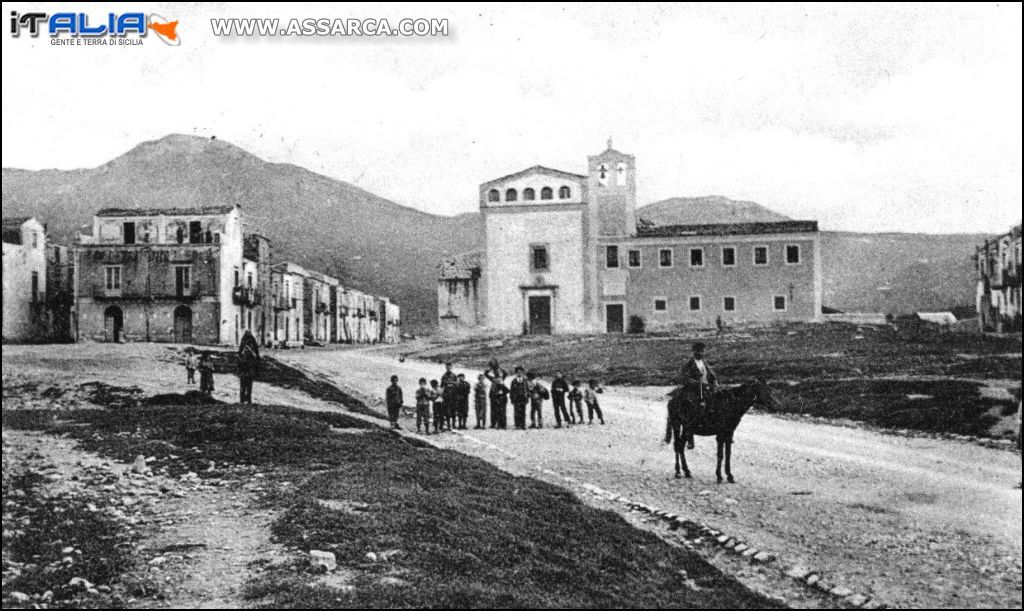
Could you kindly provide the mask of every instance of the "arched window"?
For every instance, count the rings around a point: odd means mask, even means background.
[[[511,202],[512,201],[517,201],[518,195],[516,189],[507,189],[505,196],[505,201]]]
[[[625,164],[620,162],[617,166],[616,171],[616,180],[617,184],[621,186],[626,184],[626,171],[627,169]]]
[[[500,192],[496,189],[492,189],[488,192],[487,201],[490,202],[500,202]]]
[[[553,199],[553,190],[549,187],[543,187],[541,191],[541,200],[549,200]]]
[[[608,168],[605,164],[601,164],[598,169],[598,180],[600,185],[606,185],[608,181]]]
[[[571,196],[571,191],[570,187],[566,186],[562,186],[559,190],[559,199],[569,199]]]
[[[536,199],[535,192],[534,188],[526,188],[523,192],[523,201],[532,201]]]

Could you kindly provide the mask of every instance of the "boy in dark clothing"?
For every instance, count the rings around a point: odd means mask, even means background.
[[[240,393],[240,404],[252,404],[252,387],[260,365],[259,345],[252,333],[247,328],[241,340],[238,353],[238,370]]]
[[[504,379],[494,379],[491,384],[489,393],[491,414],[491,429],[507,429],[507,405],[510,392],[508,386],[504,384]]]
[[[584,400],[587,404],[588,422],[592,424],[595,412],[602,426],[604,424],[603,415],[599,406],[597,394],[603,393],[603,389],[599,387],[597,380],[591,379],[588,387],[584,392]]]
[[[527,377],[529,382],[530,394],[530,403],[531,407],[530,414],[530,428],[543,428],[542,421],[542,409],[543,401],[549,397],[549,393],[546,387],[537,379],[535,374],[531,372]]]
[[[421,423],[426,434],[430,434],[430,411],[433,400],[433,393],[428,386],[425,378],[419,379],[419,387],[416,392],[416,423],[417,433],[421,433]]]
[[[459,392],[457,378],[456,381],[451,383],[446,386],[442,383],[443,406],[444,418],[444,429],[452,431],[457,424],[457,417],[459,398]]]
[[[450,362],[446,362],[445,367],[445,371],[440,380],[440,384],[442,391],[446,388],[457,383],[457,375],[453,371],[453,364]]]
[[[476,423],[475,430],[486,429],[486,419],[488,392],[488,388],[485,375],[480,373],[477,382],[474,387],[474,405],[476,417]]]
[[[458,400],[457,423],[459,430],[466,430],[469,411],[469,398],[472,393],[472,386],[465,378],[465,374],[459,374],[457,380]]]
[[[396,429],[400,428],[398,421],[401,409],[403,405],[403,393],[401,388],[398,384],[398,376],[391,376],[391,384],[386,390],[386,405],[388,413],[388,417],[391,424],[391,428]]]
[[[567,396],[570,402],[569,409],[570,418],[573,423],[583,424],[584,420],[582,408],[583,400],[583,393],[580,388],[581,382],[575,379],[572,383],[572,389]]]
[[[553,405],[556,424],[554,428],[562,428],[563,418],[566,426],[569,426],[574,420],[566,409],[566,396],[569,391],[569,386],[562,373],[557,373],[553,381],[550,390]]]
[[[438,380],[431,380],[432,406],[434,428],[434,432],[437,433],[443,430],[445,422],[444,406],[442,392],[439,386]]]
[[[526,430],[526,406],[529,402],[530,398],[529,384],[526,378],[522,367],[515,367],[515,376],[510,384],[510,399],[513,405],[514,425],[516,429],[522,430]]]

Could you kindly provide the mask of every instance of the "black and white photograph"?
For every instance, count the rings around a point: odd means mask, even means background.
[[[1022,609],[1021,379],[1022,3],[248,3],[4,2],[2,54],[2,608],[7,609],[388,608]]]

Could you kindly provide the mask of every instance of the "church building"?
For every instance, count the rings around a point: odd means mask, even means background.
[[[614,149],[609,141],[607,150],[588,158],[586,175],[537,166],[481,184],[479,191],[484,250],[448,258],[439,265],[438,306],[441,333],[490,332],[517,334],[560,334],[667,330],[690,327],[714,327],[720,319],[724,324],[820,320],[822,292],[820,238],[816,221],[771,220],[767,221],[657,225],[643,219],[636,205],[636,159]]]

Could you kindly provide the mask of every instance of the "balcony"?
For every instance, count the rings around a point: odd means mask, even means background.
[[[293,298],[289,298],[285,296],[275,295],[271,297],[271,302],[274,309],[279,311],[296,309],[297,304],[297,300]]]
[[[257,306],[262,303],[262,293],[257,289],[249,287],[236,286],[233,290],[232,295],[232,302],[236,305],[251,307]]]
[[[121,300],[144,301],[184,301],[189,302],[198,300],[202,294],[201,285],[197,282],[188,287],[178,287],[168,290],[152,290],[148,288],[139,289],[122,287],[114,289],[108,289],[102,284],[93,285],[91,289],[84,292],[84,296],[90,297],[98,301],[114,301]]]
[[[330,305],[319,301],[316,305],[315,310],[316,314],[330,314]]]

